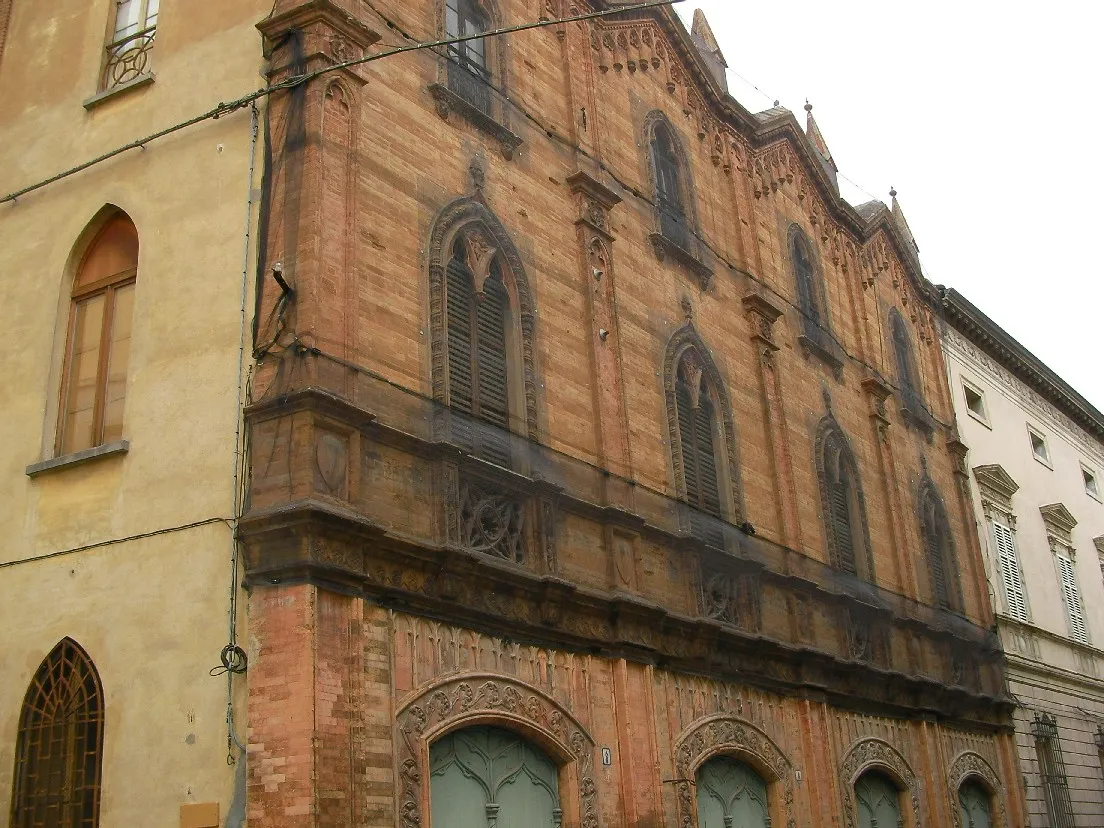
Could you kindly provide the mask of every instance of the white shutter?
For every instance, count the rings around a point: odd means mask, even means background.
[[[1057,555],[1057,559],[1061,576],[1063,593],[1069,617],[1071,634],[1073,639],[1084,644],[1088,644],[1088,636],[1073,563],[1071,559],[1062,555]]]
[[[1013,532],[1005,525],[994,522],[993,526],[998,558],[998,563],[1004,587],[1008,613],[1010,617],[1025,623],[1029,622],[1026,597],[1015,544]]]

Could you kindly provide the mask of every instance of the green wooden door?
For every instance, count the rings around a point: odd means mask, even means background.
[[[432,745],[430,750],[431,828],[557,828],[561,822],[556,766],[539,749],[510,731],[488,727],[473,727],[450,734]]]
[[[698,828],[766,828],[770,825],[767,788],[765,781],[748,765],[728,757],[717,757],[704,764],[697,775],[698,813]]]
[[[987,791],[975,782],[965,782],[959,790],[959,801],[963,828],[992,828],[991,816],[990,797]]]
[[[856,782],[855,789],[860,828],[899,828],[901,817],[898,790],[884,775],[874,772],[867,772]]]

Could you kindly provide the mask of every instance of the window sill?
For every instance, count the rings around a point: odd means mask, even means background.
[[[1053,467],[1052,463],[1048,460],[1041,457],[1033,452],[1032,456],[1034,460],[1052,471],[1053,471]]]
[[[817,327],[815,335],[811,335],[807,325],[806,331],[798,336],[798,341],[807,358],[812,355],[825,363],[832,371],[836,380],[841,381],[844,363],[842,350],[829,333]]]
[[[930,440],[934,434],[936,421],[918,397],[911,398],[902,392],[902,400],[901,415],[906,425],[913,427],[921,432]]]
[[[967,408],[967,414],[973,419],[981,424],[985,427],[990,430],[993,428],[988,419]]]
[[[143,87],[153,82],[156,76],[153,72],[147,72],[131,80],[97,93],[83,102],[84,109],[90,110],[107,100],[126,93],[132,90]]]
[[[428,90],[435,101],[438,115],[447,121],[451,112],[455,112],[473,125],[499,142],[503,157],[508,161],[512,160],[517,148],[523,143],[522,139],[496,120],[468,102],[465,98],[440,83],[433,83],[428,86]]]
[[[59,469],[80,465],[104,457],[126,454],[129,449],[129,441],[124,439],[65,455],[40,461],[26,467],[26,475],[32,478],[44,473]]]
[[[659,232],[653,232],[649,237],[653,245],[657,259],[661,262],[665,261],[668,257],[689,270],[697,280],[701,290],[706,290],[710,285],[714,271],[691,252],[678,243]]]

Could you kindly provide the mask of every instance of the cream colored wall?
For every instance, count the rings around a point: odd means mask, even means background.
[[[226,680],[208,676],[228,638],[231,527],[220,522],[34,561],[30,559],[215,518],[232,518],[243,257],[245,252],[251,143],[250,112],[245,109],[216,121],[205,122],[0,206],[0,321],[9,349],[0,401],[6,423],[0,435],[0,629],[0,813],[8,814],[17,724],[23,695],[37,665],[62,637],[71,636],[92,655],[104,686],[107,714],[101,825],[176,825],[182,803],[219,801],[223,815],[231,802],[234,769],[226,765]],[[260,87],[261,47],[255,24],[269,11],[270,2],[209,3],[204,0],[162,0],[153,57],[156,81],[85,110],[81,102],[95,93],[111,0],[53,0],[49,3],[15,3],[0,75],[0,194],[12,191]],[[74,248],[87,224],[106,203],[127,210],[140,234],[140,255],[124,424],[130,452],[28,478],[25,468],[52,454],[59,372]]]
[[[1064,638],[1069,636],[1068,618],[1059,584],[1058,574],[1039,507],[1062,502],[1078,522],[1072,533],[1076,554],[1075,565],[1091,642],[1096,648],[1104,648],[1104,582],[1093,538],[1104,535],[1104,504],[1086,494],[1080,464],[1095,470],[1100,483],[1104,477],[1104,447],[953,331],[946,343],[952,392],[962,439],[970,447],[969,466],[1000,464],[1021,487],[1012,498],[1017,521],[1016,538],[1026,587],[1032,624]],[[984,392],[989,424],[984,424],[967,411],[962,389],[964,377]],[[1052,469],[1035,459],[1028,438],[1028,423],[1046,437]],[[984,531],[987,569],[997,602],[998,613],[1003,611],[1003,594],[999,588],[992,541]],[[979,521],[984,521],[976,488],[974,493]]]

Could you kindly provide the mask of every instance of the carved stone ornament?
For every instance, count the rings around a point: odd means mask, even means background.
[[[949,789],[952,798],[951,811],[954,817],[955,828],[966,828],[961,822],[961,810],[958,805],[958,793],[964,783],[971,781],[978,782],[990,795],[992,805],[996,805],[991,810],[997,818],[991,828],[1008,828],[1004,791],[999,777],[990,764],[980,755],[972,751],[962,752],[952,761],[948,775]]]
[[[732,716],[721,715],[696,722],[677,739],[675,751],[678,821],[679,828],[694,828],[697,824],[697,800],[692,783],[700,767],[716,756],[728,755],[738,759],[751,758],[756,766],[767,770],[766,779],[768,786],[780,785],[787,828],[797,828],[793,812],[794,790],[794,773],[792,764],[778,746],[763,732],[748,722]]]
[[[1019,485],[1000,465],[992,464],[974,467],[973,471],[983,503],[995,507],[1003,514],[1009,516],[1014,515],[1011,498],[1018,491]]]
[[[524,545],[524,528],[525,504],[520,498],[485,488],[471,481],[464,481],[460,488],[460,544],[463,548],[514,563],[521,564],[525,562]]]
[[[855,793],[855,784],[865,771],[873,769],[886,773],[898,786],[903,788],[910,800],[915,828],[921,828],[920,793],[919,781],[902,755],[888,743],[876,738],[865,738],[852,745],[841,765],[839,775],[844,801],[845,828],[857,828],[860,824],[857,812]]]
[[[315,488],[325,494],[341,498],[347,498],[347,482],[348,448],[346,440],[338,435],[324,432],[319,435],[316,445],[315,458]]]
[[[717,573],[704,578],[701,594],[701,605],[703,617],[731,625],[753,632],[761,631],[761,585],[758,578],[750,574],[741,575],[729,573]]]
[[[397,790],[399,824],[404,828],[419,828],[426,824],[424,814],[429,808],[429,749],[431,744],[448,733],[470,725],[492,725],[519,732],[525,737],[538,736],[537,741],[555,763],[574,768],[581,813],[564,819],[567,824],[577,824],[584,828],[600,828],[599,811],[593,771],[595,744],[587,732],[569,712],[539,690],[512,678],[487,673],[471,673],[456,676],[422,689],[400,707],[396,717],[400,738],[396,746],[399,783]]]
[[[1073,546],[1071,534],[1077,523],[1076,519],[1062,503],[1056,503],[1040,507],[1040,511],[1049,536],[1072,550]]]

